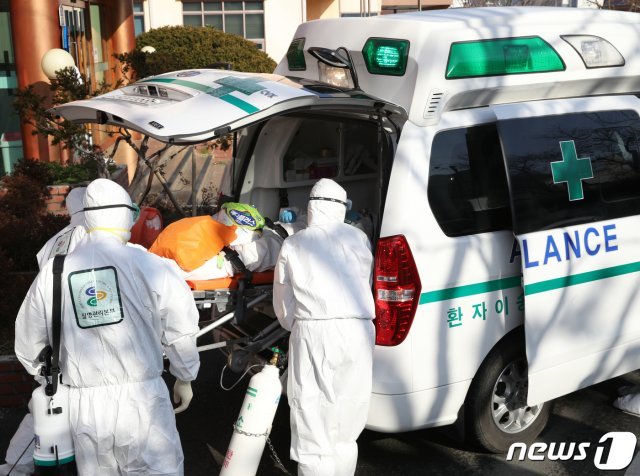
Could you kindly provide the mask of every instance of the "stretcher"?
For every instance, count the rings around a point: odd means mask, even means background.
[[[199,352],[215,349],[220,349],[228,355],[228,368],[234,372],[243,372],[251,362],[261,361],[260,354],[264,352],[266,358],[270,348],[275,345],[287,349],[288,331],[280,326],[273,312],[272,304],[273,288],[273,271],[265,271],[211,280],[198,281],[188,280],[196,305],[201,315],[200,328],[197,337],[211,335],[214,343],[198,345]]]

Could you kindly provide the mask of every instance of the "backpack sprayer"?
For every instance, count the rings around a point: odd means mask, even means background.
[[[65,255],[59,255],[54,258],[53,269],[54,278],[52,320],[52,346],[47,346],[40,355],[40,361],[44,363],[42,373],[46,382],[32,392],[32,413],[34,421],[35,445],[34,455],[35,475],[49,475],[64,476],[77,474],[74,448],[69,418],[69,387],[62,383],[59,365],[59,356],[61,321],[61,276],[63,268]]]
[[[69,387],[61,382],[60,377],[52,368],[51,356],[52,352],[51,347],[47,347],[43,353],[47,360],[43,369],[43,375],[47,382],[34,390],[32,394],[32,406],[31,411],[34,419],[35,449],[33,454],[36,475],[77,475],[75,465],[75,454],[69,419]]]

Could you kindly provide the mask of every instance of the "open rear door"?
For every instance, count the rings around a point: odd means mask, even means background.
[[[507,170],[515,233],[521,250],[525,305],[526,350],[529,366],[528,405],[535,405],[640,367],[640,100],[632,95],[543,101],[494,107]]]
[[[361,91],[344,91],[325,85],[311,83],[299,84],[279,75],[248,73],[207,69],[172,72],[144,79],[133,84],[94,98],[67,103],[52,109],[57,114],[75,123],[95,123],[119,126],[145,134],[163,142],[179,144],[195,143],[221,136],[231,131],[282,113],[315,106],[326,107],[363,107],[401,109],[396,106],[363,95]]]

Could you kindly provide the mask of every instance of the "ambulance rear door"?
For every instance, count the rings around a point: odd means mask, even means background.
[[[522,261],[523,284],[525,295],[525,322],[526,350],[529,367],[528,405],[535,405],[638,368],[640,360],[640,101],[636,96],[613,96],[542,101],[494,106],[507,173],[514,228]]]
[[[75,101],[57,106],[52,109],[54,113],[74,123],[95,123],[112,125],[139,132],[165,143],[192,144],[220,137],[232,131],[266,120],[277,115],[299,110],[328,108],[357,109],[364,111],[386,111],[385,113],[407,115],[402,109],[396,106],[365,95],[359,90],[346,90],[306,80],[296,82],[280,75],[251,73],[209,69],[199,69],[173,72],[151,77],[91,99]]]

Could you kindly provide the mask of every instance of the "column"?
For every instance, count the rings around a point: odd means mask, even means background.
[[[28,85],[34,84],[36,93],[42,96],[50,97],[49,83],[41,68],[41,58],[49,49],[61,47],[61,34],[58,18],[58,2],[49,0],[10,0],[9,4],[18,86],[21,90]],[[31,135],[34,128],[23,123],[21,129],[24,153],[25,157],[49,160],[49,144],[46,137],[38,135]]]

